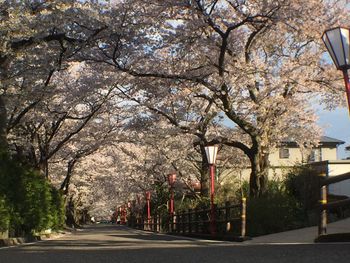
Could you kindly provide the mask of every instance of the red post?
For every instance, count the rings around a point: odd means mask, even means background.
[[[215,215],[214,195],[215,193],[215,166],[216,165],[212,164],[210,166],[210,176],[211,180],[210,193],[211,209],[210,218],[210,225],[211,233],[212,235],[216,234]]]
[[[126,212],[125,205],[123,205],[122,208],[121,212],[122,216],[121,217],[122,219],[121,220],[123,224],[126,224]]]
[[[171,217],[174,213],[174,192],[172,187],[171,189],[170,198],[170,203],[169,210]]]
[[[350,83],[348,74],[348,70],[344,68],[343,73],[345,83],[347,98],[348,105],[349,115],[350,113]]]
[[[173,173],[168,175],[168,181],[170,189],[170,194],[169,209],[169,213],[171,217],[173,216],[174,212],[174,186],[176,179],[176,173]]]
[[[150,207],[150,203],[151,195],[150,191],[148,191],[146,192],[147,208],[147,216],[148,224],[150,224],[151,212]]]

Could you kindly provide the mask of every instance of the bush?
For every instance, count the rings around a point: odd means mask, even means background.
[[[248,199],[247,204],[247,228],[248,236],[256,236],[279,232],[299,228],[305,226],[307,222],[304,211],[297,200],[286,191],[285,192],[284,184],[280,182],[269,182],[268,189],[268,196],[251,199]]]
[[[0,224],[3,226],[7,225],[10,231],[10,235],[14,236],[18,236],[30,234],[50,228],[57,229],[63,225],[64,215],[62,198],[58,191],[51,186],[45,178],[36,171],[20,165],[15,162],[5,154],[0,154],[0,179],[1,183],[0,188]]]
[[[289,195],[293,196],[300,202],[306,212],[307,211],[315,208],[318,203],[320,192],[319,183],[320,178],[315,170],[311,169],[311,167],[303,166],[298,166],[291,170],[287,175],[285,182],[286,190]]]
[[[9,212],[4,198],[4,197],[0,195],[0,232],[5,232],[7,229],[8,231],[10,218]]]
[[[282,193],[275,193],[262,198],[250,199],[247,205],[247,214],[248,236],[255,236],[279,232],[285,231],[302,227],[305,225],[305,220],[303,210],[298,205],[295,199]]]
[[[51,202],[50,213],[52,216],[52,227],[55,231],[60,229],[64,226],[65,220],[65,208],[64,199],[61,193],[55,188],[51,186],[51,194],[52,198]]]

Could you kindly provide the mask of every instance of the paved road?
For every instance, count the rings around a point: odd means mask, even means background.
[[[302,263],[321,263],[325,262],[348,263],[350,256],[350,243],[338,244],[290,244],[284,245],[278,244],[252,244],[209,241],[203,241],[156,234],[132,230],[122,226],[110,226],[99,225],[90,227],[74,234],[69,234],[57,239],[9,248],[0,248],[0,263],[15,263],[19,262],[28,263],[40,263],[45,262],[54,263],[58,262],[105,263],[110,262],[117,263],[150,262],[155,263],[160,262],[164,263],[171,262],[196,262],[203,263],[210,262],[223,263],[227,262],[252,263],[260,262],[273,263],[295,262]]]

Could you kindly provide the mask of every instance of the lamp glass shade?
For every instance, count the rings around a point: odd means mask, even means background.
[[[207,159],[209,164],[215,164],[217,155],[218,147],[217,145],[212,145],[214,146],[207,146],[205,147],[206,155]]]
[[[349,43],[350,35],[350,29],[341,27],[330,29],[325,31],[322,37],[323,41],[324,42],[329,53],[334,63],[338,69],[344,70],[350,68],[350,47]]]
[[[151,192],[149,191],[147,191],[146,194],[146,200],[150,200],[151,196]]]
[[[175,183],[176,179],[176,173],[172,173],[174,174],[169,174],[168,177],[168,182],[170,186],[171,184],[171,186]]]

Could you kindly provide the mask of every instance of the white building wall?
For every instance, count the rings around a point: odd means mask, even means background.
[[[322,160],[337,160],[337,149],[335,148],[321,148],[321,152]]]
[[[279,149],[277,149],[273,150],[269,156],[269,161],[271,166],[293,166],[297,164],[302,162],[303,158],[302,159],[302,154],[299,148],[288,148],[289,152],[289,158],[280,158],[279,153]]]
[[[328,165],[328,174],[329,176],[333,176],[340,175],[345,173],[350,172],[350,161],[340,161],[336,162],[330,162]],[[350,179],[344,181],[329,185],[329,193],[337,195],[345,195],[349,197],[350,197]]]
[[[302,164],[304,160],[303,155],[300,149],[301,148],[291,147],[287,149],[289,149],[289,158],[280,158],[279,153],[279,148],[272,151],[269,157],[270,166],[269,173],[269,180],[274,180],[283,179],[286,174],[296,165]],[[327,173],[331,176],[342,174],[350,171],[350,161],[337,161],[337,148],[330,148],[322,147],[316,149],[316,160],[321,161],[313,163],[315,168],[319,172]],[[342,195],[350,195],[350,179],[349,182],[345,181],[334,185],[329,188],[331,193]],[[245,181],[249,181],[250,173],[251,171],[249,166],[239,172],[235,170],[236,178],[240,173],[241,180]],[[227,177],[224,174],[223,178]]]

